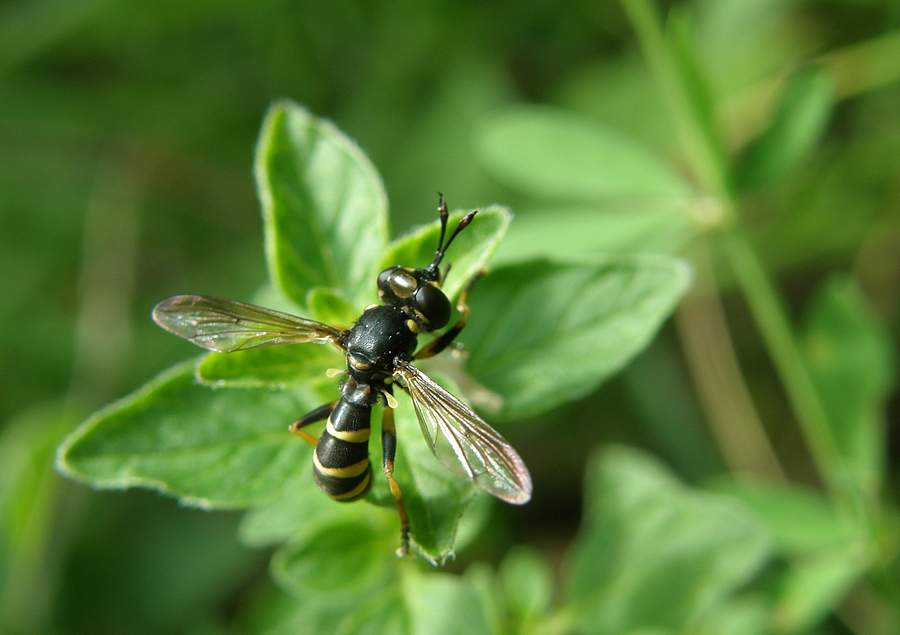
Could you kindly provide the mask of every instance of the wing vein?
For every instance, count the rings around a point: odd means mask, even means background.
[[[407,362],[397,362],[395,377],[408,391],[413,401],[419,423],[433,453],[449,469],[501,499],[514,504],[523,504],[531,498],[532,482],[524,463],[514,449],[492,428],[464,403],[448,392],[418,369]]]

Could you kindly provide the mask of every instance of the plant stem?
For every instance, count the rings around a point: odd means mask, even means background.
[[[720,244],[747,301],[755,321],[781,380],[822,479],[833,489],[837,486],[839,457],[826,415],[796,343],[788,318],[772,282],[742,230],[736,214],[736,204],[728,185],[727,170],[715,148],[715,140],[706,135],[700,118],[704,115],[694,107],[685,78],[679,74],[673,54],[663,34],[660,16],[652,0],[621,0],[621,4],[634,30],[643,53],[666,99],[687,158],[701,191],[717,200],[720,210]]]
[[[833,490],[837,483],[839,457],[835,441],[831,433],[826,415],[793,335],[787,315],[773,284],[748,239],[739,227],[735,226],[722,232],[720,238],[723,250],[745,298],[792,406],[799,425],[815,461],[821,477]]]
[[[767,436],[741,372],[714,277],[714,265],[707,241],[698,241],[691,253],[696,268],[696,283],[676,313],[676,325],[688,368],[718,447],[731,471],[739,474],[746,473],[781,481],[785,480],[785,474]]]
[[[653,0],[619,0],[637,38],[641,50],[657,82],[666,101],[677,133],[693,176],[702,190],[716,197],[725,199],[729,191],[728,180],[720,154],[709,134],[705,131],[697,112],[684,76],[680,71],[673,53],[673,48],[666,39],[661,26],[661,18]]]
[[[900,81],[900,66],[896,63],[900,52],[900,31],[895,31],[824,54],[817,59],[836,79],[836,99],[846,99]]]

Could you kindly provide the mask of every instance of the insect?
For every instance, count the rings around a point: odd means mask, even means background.
[[[312,342],[333,344],[346,355],[346,376],[340,385],[340,398],[315,409],[288,426],[291,431],[314,446],[314,477],[320,489],[336,501],[349,502],[364,497],[371,487],[372,469],[367,455],[372,407],[383,405],[381,436],[383,451],[382,469],[397,507],[402,530],[398,556],[408,555],[410,530],[401,490],[393,475],[396,443],[393,409],[398,405],[392,391],[396,384],[409,393],[423,433],[432,452],[448,469],[508,503],[523,504],[531,500],[532,481],[524,462],[506,440],[472,410],[413,365],[412,360],[435,356],[450,345],[467,323],[470,313],[466,300],[481,271],[470,279],[457,300],[458,321],[440,335],[433,333],[449,325],[452,304],[440,287],[450,265],[442,273],[439,267],[452,240],[473,221],[476,211],[464,216],[445,242],[449,214],[442,195],[439,202],[440,235],[433,261],[424,268],[388,267],[376,278],[380,303],[367,307],[354,326],[346,330],[304,318],[240,302],[199,295],[179,295],[164,300],[153,308],[153,320],[162,328],[208,350],[224,353],[258,347]],[[307,425],[327,419],[325,430],[316,438],[304,430]],[[418,334],[432,332],[434,338],[416,352]]]

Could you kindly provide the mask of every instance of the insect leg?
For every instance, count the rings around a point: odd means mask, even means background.
[[[420,359],[430,357],[439,353],[445,349],[458,335],[466,325],[470,314],[470,309],[467,303],[467,297],[472,288],[479,279],[485,274],[485,270],[483,269],[477,272],[469,281],[461,292],[456,305],[457,310],[461,313],[460,319],[449,329],[444,333],[426,345],[415,354],[413,358]]]
[[[337,401],[322,405],[289,425],[289,430],[315,447],[317,444],[317,438],[302,430],[302,428],[316,422],[327,419],[336,406]]]
[[[383,471],[388,480],[391,493],[397,505],[401,526],[401,545],[397,550],[398,557],[408,556],[409,528],[409,523],[404,504],[401,489],[393,476],[396,447],[396,435],[393,409],[389,407],[383,408],[382,429],[383,461]]]

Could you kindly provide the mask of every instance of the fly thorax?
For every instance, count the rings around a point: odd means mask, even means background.
[[[399,308],[391,306],[375,306],[366,310],[350,330],[346,345],[348,369],[350,376],[355,378],[357,382],[365,384],[380,383],[392,374],[394,362],[397,358],[409,360],[416,347],[417,339],[414,325],[407,314]]]

